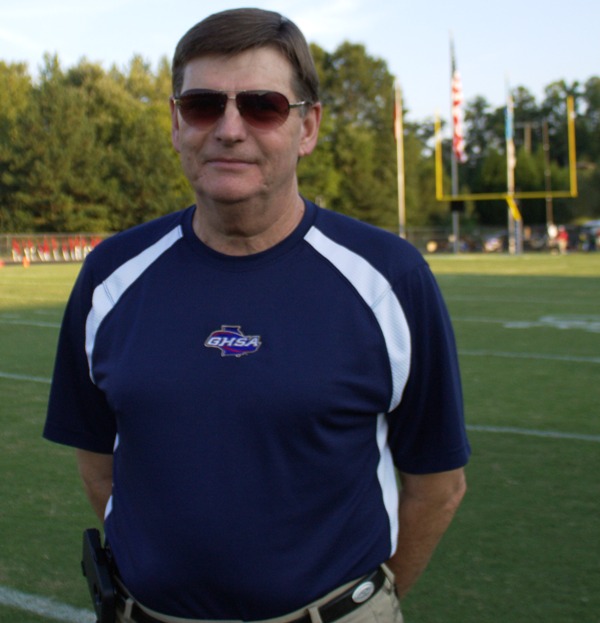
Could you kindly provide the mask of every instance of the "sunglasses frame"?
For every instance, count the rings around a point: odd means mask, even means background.
[[[303,101],[291,103],[285,95],[276,91],[268,90],[245,90],[228,92],[208,89],[189,89],[177,97],[173,96],[172,100],[179,110],[185,122],[195,128],[206,129],[215,124],[225,113],[226,106],[228,101],[234,101],[242,119],[253,127],[266,130],[278,128],[287,121],[291,109],[310,105],[309,101]],[[192,103],[194,96],[215,96],[215,104],[219,104],[219,115],[207,115],[208,121],[196,120],[192,122],[191,117],[186,118],[185,102],[189,97]],[[261,109],[257,108],[253,111],[252,106],[244,103],[244,97],[248,96],[252,97],[274,95],[285,102],[285,110],[265,110],[268,118],[260,120]]]

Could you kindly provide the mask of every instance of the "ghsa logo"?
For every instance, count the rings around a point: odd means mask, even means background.
[[[221,330],[213,331],[205,341],[204,345],[209,348],[216,348],[220,350],[223,357],[230,356],[240,357],[254,353],[261,347],[261,336],[257,335],[245,335],[242,331],[240,326],[236,326],[222,325]]]

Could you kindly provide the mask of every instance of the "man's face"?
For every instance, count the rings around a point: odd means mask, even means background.
[[[287,119],[280,127],[264,129],[254,127],[242,118],[233,100],[229,100],[224,113],[212,126],[200,128],[187,124],[177,107],[172,103],[172,138],[175,149],[179,152],[184,172],[195,190],[199,205],[236,203],[249,200],[270,201],[287,200],[290,192],[297,195],[296,180],[297,159],[308,154],[315,148],[320,117],[320,106],[307,107],[304,117],[302,109],[292,108]],[[292,89],[292,68],[286,58],[273,48],[258,48],[232,57],[218,56],[201,57],[190,62],[185,69],[181,95],[191,89],[208,89],[226,92],[233,96],[236,91],[252,90],[276,91],[285,95],[292,104],[299,100]]]

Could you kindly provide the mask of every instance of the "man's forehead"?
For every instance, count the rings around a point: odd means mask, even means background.
[[[286,90],[291,89],[293,69],[290,62],[282,53],[271,47],[264,48],[254,48],[235,55],[216,55],[200,56],[188,62],[184,70],[183,88],[213,88],[221,90],[239,90],[260,88]]]

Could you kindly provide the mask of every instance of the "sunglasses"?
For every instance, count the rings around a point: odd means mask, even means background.
[[[226,92],[203,89],[192,89],[173,99],[186,123],[197,128],[205,129],[216,123],[224,113],[228,100],[235,100],[237,109],[244,120],[253,127],[266,130],[279,127],[286,121],[292,108],[297,108],[310,104],[306,101],[290,103],[286,96],[278,92],[258,90],[237,92],[233,98]]]

